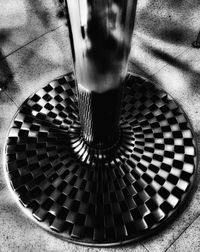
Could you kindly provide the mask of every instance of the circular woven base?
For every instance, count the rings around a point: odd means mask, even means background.
[[[193,182],[196,165],[196,147],[191,128],[183,112],[171,98],[164,92],[155,88],[150,82],[139,77],[128,75],[125,85],[120,124],[121,133],[118,143],[110,149],[98,150],[89,146],[82,140],[80,128],[75,83],[73,74],[69,74],[50,83],[25,101],[14,118],[9,131],[6,147],[7,166],[6,174],[15,195],[25,211],[43,227],[60,237],[77,243],[95,246],[107,246],[120,244],[139,239],[150,234],[168,221],[184,200]]]

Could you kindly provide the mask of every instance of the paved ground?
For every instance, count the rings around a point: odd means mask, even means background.
[[[0,86],[6,86],[5,90],[0,92],[0,161],[0,242],[0,251],[28,251],[86,251],[91,252],[102,251],[138,251],[145,252],[179,251],[183,252],[200,251],[200,191],[199,182],[200,178],[199,169],[191,198],[187,203],[187,207],[175,222],[156,235],[143,241],[120,248],[108,249],[95,249],[78,246],[67,243],[53,237],[43,230],[30,220],[20,211],[7,188],[3,174],[3,148],[9,123],[20,104],[33,92],[54,78],[71,70],[72,64],[67,30],[63,23],[55,18],[54,0],[9,0],[5,1],[0,0]],[[139,0],[136,27],[133,38],[129,69],[148,77],[171,94],[182,106],[190,119],[200,146],[200,50],[191,47],[191,43],[195,38],[200,28],[200,4],[198,0]]]

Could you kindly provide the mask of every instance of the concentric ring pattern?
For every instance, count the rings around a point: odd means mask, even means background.
[[[91,147],[82,139],[78,111],[77,99],[73,74],[69,74],[50,83],[25,101],[16,115],[10,128],[6,148],[7,166],[6,173],[12,188],[23,208],[30,212],[35,220],[42,226],[61,237],[74,242],[91,245],[112,245],[137,239],[145,236],[166,222],[176,212],[188,193],[194,179],[196,164],[196,147],[191,128],[183,112],[171,98],[164,92],[156,88],[149,82],[137,76],[128,75],[125,85],[120,124],[120,138],[117,144],[110,149],[98,150]]]

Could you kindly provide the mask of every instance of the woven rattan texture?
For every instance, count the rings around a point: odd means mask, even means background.
[[[121,134],[120,139],[116,145],[109,149],[99,151],[90,147],[82,140],[78,111],[77,99],[73,74],[69,74],[50,83],[25,101],[16,115],[11,125],[6,146],[7,167],[6,173],[14,193],[24,209],[27,209],[40,225],[54,232],[59,236],[68,240],[93,245],[102,245],[116,244],[144,237],[167,221],[176,212],[188,193],[194,178],[196,165],[196,150],[194,138],[189,124],[183,112],[172,99],[168,97],[166,93],[156,88],[149,82],[139,77],[128,75],[125,85],[120,124]]]

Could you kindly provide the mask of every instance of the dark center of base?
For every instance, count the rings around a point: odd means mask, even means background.
[[[120,133],[119,126],[119,122],[121,105],[122,87],[117,88],[103,93],[91,92],[86,91],[79,88],[78,93],[79,108],[79,112],[82,130],[82,134],[85,141],[91,146],[98,149],[103,149],[108,148],[114,145],[118,142]]]

